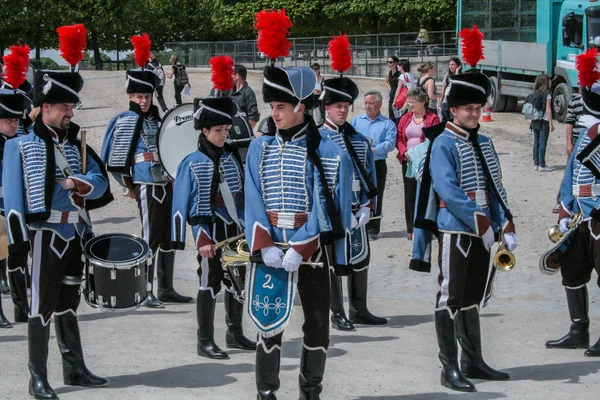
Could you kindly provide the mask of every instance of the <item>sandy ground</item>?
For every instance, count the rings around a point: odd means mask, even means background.
[[[549,140],[547,162],[556,168],[554,172],[539,173],[532,170],[532,140],[521,114],[493,114],[494,122],[483,125],[482,130],[493,138],[503,166],[504,181],[517,227],[517,266],[513,271],[499,275],[494,299],[482,313],[484,353],[489,363],[510,373],[513,380],[499,383],[476,381],[479,393],[466,395],[449,391],[439,385],[439,365],[432,313],[438,273],[422,274],[407,270],[412,245],[406,238],[401,167],[392,153],[388,160],[388,180],[384,202],[384,215],[381,238],[371,244],[373,252],[370,277],[370,309],[390,319],[386,327],[361,327],[353,333],[332,332],[322,399],[398,400],[403,399],[456,399],[463,396],[474,399],[597,399],[600,385],[595,377],[600,367],[599,361],[584,358],[581,350],[546,350],[543,342],[565,334],[569,324],[560,277],[541,275],[537,267],[540,254],[550,246],[545,232],[557,219],[551,212],[565,165],[564,125],[558,123]],[[83,303],[79,311],[87,365],[96,373],[109,378],[109,385],[101,390],[62,386],[60,359],[52,333],[48,366],[50,382],[62,399],[254,399],[254,355],[250,352],[230,351],[231,360],[215,362],[196,356],[195,304],[169,305],[163,310],[141,309],[129,314],[99,313]],[[89,141],[98,151],[109,119],[127,107],[123,72],[98,72],[84,71],[83,105],[73,120],[88,130]],[[26,324],[17,324],[12,330],[0,330],[0,399],[27,399],[27,367]],[[118,187],[113,186],[117,201],[93,214],[97,233],[122,232],[140,234],[140,224],[135,202],[120,195]],[[297,388],[302,315],[297,309],[286,332],[282,359],[280,399],[298,399]],[[187,250],[178,254],[175,285],[181,292],[194,296],[197,290],[196,261],[190,241]],[[210,88],[209,74],[202,70],[190,70],[193,96],[205,96]],[[593,341],[600,333],[597,288],[591,284],[590,296]],[[257,91],[262,116],[268,115],[268,107],[261,102],[261,75],[251,72],[248,83]],[[216,321],[216,342],[224,345],[224,308],[218,304]],[[363,93],[370,89],[386,90],[383,81],[365,79],[356,81]],[[167,104],[174,104],[171,82],[164,88]],[[5,313],[12,318],[10,299],[3,295]],[[351,116],[364,112],[364,106],[358,101]],[[245,328],[250,336],[255,331],[246,319]]]

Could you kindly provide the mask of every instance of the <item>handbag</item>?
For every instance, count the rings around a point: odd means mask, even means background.
[[[407,97],[408,89],[406,85],[402,85],[402,87],[398,90],[400,90],[394,102],[394,106],[398,109],[402,109],[406,103]]]

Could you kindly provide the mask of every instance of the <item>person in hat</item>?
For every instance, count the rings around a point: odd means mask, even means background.
[[[334,329],[349,331],[355,330],[354,323],[373,325],[383,325],[387,323],[386,319],[372,315],[367,307],[368,267],[370,259],[369,239],[366,230],[366,226],[376,208],[376,178],[374,157],[370,140],[362,134],[356,131],[347,121],[350,108],[359,93],[358,87],[350,78],[341,77],[324,80],[321,97],[326,113],[326,120],[319,130],[322,136],[333,141],[346,153],[350,155],[353,166],[353,178],[351,204],[352,210],[352,229],[350,235],[351,250],[350,261],[353,272],[348,278],[350,320],[346,317],[343,302],[342,278],[331,272],[331,321]],[[350,52],[350,44],[345,35],[332,38],[329,48],[333,69],[342,73],[350,68],[351,63],[344,64],[337,61],[345,53]],[[352,60],[350,56],[344,58]]]
[[[231,97],[194,99],[194,110],[195,128],[200,131],[197,151],[190,154],[179,165],[174,185],[174,191],[172,215],[172,247],[183,250],[185,246],[186,220],[191,224],[198,252],[198,266],[199,286],[196,306],[198,325],[198,338],[197,349],[198,355],[214,359],[222,359],[229,358],[228,354],[220,349],[214,342],[214,314],[217,295],[220,291],[222,282],[226,287],[224,297],[227,329],[226,338],[226,347],[247,350],[256,350],[256,344],[243,335],[242,320],[244,307],[243,299],[238,300],[235,296],[235,288],[225,275],[221,260],[221,249],[215,249],[215,244],[239,235],[244,229],[244,170],[237,149],[225,142],[232,119],[237,109]]]
[[[92,235],[89,210],[108,204],[112,199],[107,176],[99,159],[90,147],[83,148],[77,137],[80,129],[72,120],[75,108],[80,102],[79,93],[83,86],[83,78],[73,70],[84,54],[80,48],[81,58],[65,58],[71,65],[71,71],[37,70],[34,76],[34,106],[39,106],[41,111],[31,133],[5,142],[3,184],[12,189],[5,193],[4,201],[9,237],[9,256],[24,257],[31,249],[32,265],[31,303],[28,325],[29,369],[31,376],[28,393],[36,399],[57,399],[56,395],[47,379],[47,364],[51,317],[54,316],[56,337],[62,358],[64,384],[69,385],[103,387],[108,381],[91,373],[85,364],[77,318],[77,309],[80,302],[80,288],[83,269],[82,253],[84,240]],[[58,28],[61,47],[65,46],[61,32],[68,30],[80,34],[84,45],[87,31],[82,25]]]
[[[158,109],[152,102],[154,92],[161,79],[151,70],[144,68],[149,55],[150,43],[146,34],[132,37],[135,47],[135,58],[140,68],[127,70],[126,89],[129,99],[129,110],[119,114],[110,121],[104,138],[101,157],[106,165],[107,171],[111,172],[119,184],[129,190],[129,195],[137,201],[142,225],[142,236],[149,244],[155,261],[148,268],[148,278],[150,289],[145,303],[145,307],[163,307],[161,302],[189,303],[193,297],[180,295],[173,289],[175,250],[168,250],[171,237],[170,222],[173,187],[160,163],[157,150],[157,137],[160,118]],[[158,299],[153,294],[153,284],[155,267],[157,269]]]
[[[454,120],[423,129],[431,144],[422,167],[415,221],[416,231],[410,268],[419,271],[430,271],[431,235],[437,235],[439,243],[439,276],[440,288],[436,297],[435,324],[439,349],[439,357],[442,364],[441,384],[453,390],[472,392],[476,388],[467,378],[491,380],[508,380],[509,374],[490,368],[483,359],[480,327],[479,306],[484,297],[490,266],[490,250],[498,235],[510,252],[516,248],[515,228],[508,205],[507,196],[501,180],[502,175],[498,157],[490,138],[478,132],[481,112],[490,92],[490,82],[485,75],[473,70],[468,73],[451,76],[448,105]],[[476,28],[461,31],[464,60],[474,67],[481,58],[467,57],[465,45],[480,48],[483,35]],[[457,339],[462,349],[460,368],[458,361]]]
[[[279,68],[274,66],[275,59],[287,53],[265,47],[265,42],[285,42],[288,28],[278,32],[277,27],[292,27],[284,11],[260,11],[256,16],[259,33],[258,48],[271,59],[271,65],[264,68],[263,100],[271,106],[271,117],[268,121],[268,132],[251,143],[246,163],[245,210],[246,235],[252,256],[247,277],[247,311],[260,332],[256,355],[256,383],[259,399],[274,400],[280,386],[279,373],[283,332],[291,317],[296,289],[300,295],[304,315],[303,338],[299,381],[300,399],[320,399],[329,339],[329,313],[330,295],[328,266],[338,269],[347,268],[346,256],[348,249],[346,234],[350,227],[350,212],[343,207],[349,203],[351,176],[347,173],[351,168],[350,160],[335,143],[321,136],[313,119],[305,112],[313,108],[313,93],[316,83],[316,76],[309,67]],[[310,264],[313,257],[324,264]],[[329,247],[327,257],[322,256],[325,246]],[[331,251],[335,246],[335,256]]]
[[[598,52],[596,47],[577,57],[576,62],[581,90],[583,107],[586,114],[579,118],[588,128],[580,133],[566,167],[561,187],[561,208],[558,216],[560,232],[565,234],[574,228],[573,239],[566,243],[567,247],[560,260],[560,271],[565,289],[571,325],[567,334],[559,339],[546,342],[546,348],[574,349],[578,348],[587,349],[583,355],[590,357],[600,357],[600,339],[590,347],[589,320],[589,301],[587,287],[593,270],[600,271],[600,260],[599,256],[600,246],[597,233],[600,229],[600,217],[598,211],[600,204],[596,191],[600,184],[600,162],[596,153],[598,146],[597,138],[600,121],[600,87],[597,83],[600,79],[600,74],[596,71]],[[580,218],[578,224],[572,225],[577,213]]]

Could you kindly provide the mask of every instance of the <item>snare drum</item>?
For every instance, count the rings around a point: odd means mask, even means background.
[[[142,239],[133,235],[118,233],[111,233],[98,236],[93,238],[86,243],[83,254],[83,260],[85,264],[85,275],[84,298],[89,305],[102,311],[129,311],[142,305],[146,298],[148,289],[147,268],[152,262],[151,253],[148,243]]]

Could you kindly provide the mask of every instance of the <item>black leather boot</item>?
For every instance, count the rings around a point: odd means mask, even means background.
[[[189,296],[184,296],[176,292],[173,286],[174,273],[175,251],[164,251],[158,248],[157,265],[158,298],[161,302],[181,303],[188,303],[194,299]]]
[[[154,256],[152,264],[147,266],[148,282],[150,288],[147,293],[147,297],[143,305],[148,308],[165,308],[161,301],[158,300],[154,295],[153,290],[154,272],[158,257],[158,254]]]
[[[207,290],[199,290],[198,293],[196,308],[198,325],[197,338],[197,355],[213,359],[227,359],[229,358],[228,354],[220,349],[214,342],[214,316],[216,301],[212,296],[211,291]]]
[[[320,400],[320,394],[323,389],[322,384],[327,354],[321,350],[309,350],[303,346],[301,358],[299,380],[300,400]]]
[[[14,316],[15,322],[28,322],[28,315],[30,311],[27,290],[26,276],[25,272],[27,269],[27,253],[23,254],[24,255],[9,256],[8,263],[8,276],[11,289],[11,295],[14,305]]]
[[[62,356],[63,374],[64,384],[73,386],[100,387],[107,385],[107,380],[94,374],[88,370],[85,364],[82,348],[80,334],[77,317],[70,312],[60,315],[55,315],[55,329],[57,342]]]
[[[588,294],[586,285],[576,289],[565,288],[568,307],[571,322],[571,326],[569,331],[566,335],[559,339],[546,342],[546,348],[553,348],[571,349],[582,348],[589,348],[589,342]]]
[[[4,314],[2,306],[2,301],[0,298],[0,328],[12,328],[12,324],[10,322],[6,317]]]
[[[350,321],[357,324],[374,325],[386,325],[388,321],[384,318],[373,315],[367,308],[368,275],[368,268],[361,271],[355,271],[352,275],[348,276],[349,308],[349,313]]]
[[[280,350],[274,346],[268,351],[270,352],[265,351],[264,344],[259,343],[257,346],[255,375],[258,394],[257,395],[257,400],[277,400],[276,393],[280,386],[279,372],[280,368]]]
[[[465,310],[459,310],[455,318],[457,339],[462,349],[461,358],[461,370],[464,376],[468,378],[481,379],[497,381],[501,381],[510,379],[509,374],[504,372],[495,370],[486,364],[482,356],[479,310],[475,307]]]
[[[10,290],[7,277],[7,260],[6,258],[2,260],[0,260],[0,294],[10,294]]]
[[[449,310],[443,309],[435,312],[435,324],[437,337],[439,348],[439,358],[442,364],[441,380],[441,385],[456,391],[471,392],[475,392],[476,388],[471,382],[464,377],[458,365],[458,349],[455,332],[454,321],[451,316]]]
[[[331,309],[332,313],[331,318],[332,328],[343,331],[354,331],[356,330],[353,324],[347,319],[344,308],[343,296],[342,279],[341,277],[334,274],[333,271],[330,271],[331,303]]]
[[[46,369],[48,354],[48,344],[50,332],[50,328],[49,324],[44,327],[41,316],[28,320],[28,343],[29,361],[28,366],[31,376],[28,391],[30,395],[39,400],[54,399],[59,399],[47,380],[47,369]]]
[[[587,349],[584,353],[585,356],[590,357],[600,357],[600,338],[596,343]]]
[[[256,342],[253,341],[244,336],[242,323],[244,308],[244,304],[235,299],[234,295],[225,289],[224,300],[225,312],[226,314],[225,319],[228,329],[226,333],[226,344],[227,348],[233,348],[245,350],[256,350]]]

